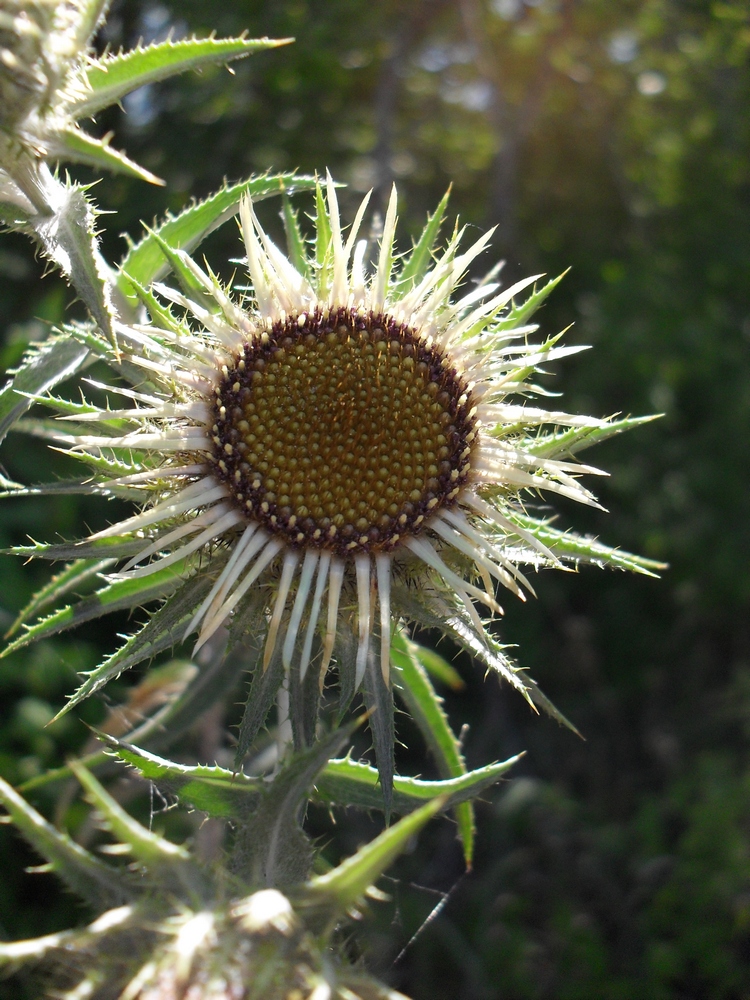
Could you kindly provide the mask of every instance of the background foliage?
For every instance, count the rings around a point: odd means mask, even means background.
[[[672,564],[662,582],[596,572],[539,577],[537,602],[510,604],[498,630],[587,740],[582,742],[458,659],[465,689],[445,694],[454,726],[469,722],[465,743],[469,767],[529,751],[511,779],[479,812],[478,858],[466,877],[450,823],[435,824],[397,869],[389,903],[375,904],[364,934],[371,965],[416,1000],[420,998],[739,998],[750,992],[750,786],[746,768],[750,730],[750,500],[750,120],[750,15],[746,3],[697,0],[381,0],[280,0],[276,3],[124,0],[115,3],[101,44],[115,47],[189,31],[296,37],[296,44],[236,65],[138,91],[91,126],[98,136],[114,128],[134,158],[168,182],[162,190],[123,177],[107,178],[96,191],[100,207],[112,211],[102,249],[110,260],[123,251],[115,232],[140,233],[139,224],[256,170],[330,170],[351,186],[342,196],[345,211],[373,184],[381,207],[394,178],[403,197],[402,244],[453,182],[452,209],[476,227],[499,226],[494,244],[507,259],[506,277],[573,268],[540,316],[548,331],[575,322],[567,341],[594,345],[594,351],[559,367],[555,382],[571,411],[605,414],[665,411],[665,419],[601,448],[595,459],[613,475],[599,490],[611,514],[565,509],[575,526]],[[75,671],[90,667],[115,646],[110,620],[0,660],[0,774],[18,785],[81,749],[88,731],[71,716],[44,728],[73,685]],[[11,367],[48,326],[80,311],[56,276],[46,277],[21,236],[5,236],[0,247],[0,301],[5,322],[0,367]],[[71,903],[49,876],[21,872],[36,860],[7,829],[0,829],[0,934],[13,938],[66,926]],[[0,545],[78,534],[115,516],[103,501],[62,497],[5,501],[0,512]],[[8,626],[45,571],[2,558],[1,624]],[[4,471],[15,480],[36,481],[58,460],[19,435],[4,448]],[[183,741],[184,759],[222,760],[232,719],[213,715]],[[205,251],[213,264],[239,255],[231,224],[212,236]],[[365,837],[365,822],[348,817],[337,835],[344,851]],[[399,952],[445,892],[454,889],[446,906],[399,958]],[[196,837],[208,857],[216,847],[216,827],[196,825]],[[100,722],[109,709],[103,701],[80,710],[87,721]],[[137,676],[109,692],[109,701],[131,697]],[[403,753],[402,769],[423,769],[421,758]],[[332,837],[323,814],[311,818]]]

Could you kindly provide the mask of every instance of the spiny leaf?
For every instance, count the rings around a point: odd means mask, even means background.
[[[208,295],[204,286],[198,279],[193,271],[189,266],[189,260],[185,260],[185,251],[178,249],[174,249],[157,233],[145,226],[148,233],[155,241],[168,264],[168,269],[174,273],[185,294],[211,312],[217,311],[219,307],[215,299]]]
[[[75,478],[58,480],[51,483],[42,483],[29,486],[2,481],[3,489],[0,493],[0,498],[27,496],[52,496],[83,495],[116,496],[137,501],[143,499],[142,494],[134,489],[125,487],[115,487],[110,489],[101,484],[94,481],[90,473],[85,479]],[[7,554],[15,554],[10,552],[6,549]]]
[[[339,730],[321,740],[308,750],[296,753],[268,785],[257,806],[238,833],[235,850],[235,860],[240,868],[239,874],[244,875],[257,885],[278,887],[298,883],[308,876],[312,855],[309,843],[301,828],[301,813],[309,798],[311,788],[331,757],[339,751],[350,737],[354,724]]]
[[[230,648],[240,643],[243,654],[242,670],[252,676],[239,731],[235,759],[238,769],[265,722],[270,710],[275,701],[284,673],[281,655],[281,643],[277,644],[266,670],[261,668],[261,659],[264,648],[267,629],[265,610],[267,603],[267,596],[262,589],[253,588],[240,605],[229,625],[229,642]],[[288,619],[282,622],[281,635],[285,634]]]
[[[444,799],[444,808],[454,807],[460,803],[475,797],[495,783],[520,759],[521,754],[501,763],[496,763],[450,779],[431,781],[399,776],[394,777],[392,809],[399,814],[408,813],[425,802],[440,796]],[[366,763],[345,758],[330,761],[317,780],[314,796],[317,801],[330,805],[350,806],[368,809],[383,809],[382,793],[378,787],[379,779],[378,771]]]
[[[9,813],[15,825],[28,841],[47,861],[53,869],[73,891],[98,909],[104,906],[118,905],[132,899],[134,895],[133,887],[122,872],[96,858],[50,824],[25,801],[13,788],[0,778],[0,802]]]
[[[317,278],[319,299],[323,299],[327,293],[330,285],[332,265],[331,244],[332,237],[329,218],[321,186],[316,180],[315,189],[315,204],[316,208],[315,223],[316,240],[315,245],[315,258],[318,270]]]
[[[133,731],[130,738],[147,747],[157,749],[168,747],[188,729],[192,727],[198,718],[219,701],[229,697],[236,686],[242,666],[235,654],[231,653],[225,657],[219,655],[214,658],[213,662],[196,670],[195,675],[176,698],[168,700],[163,709]]]
[[[154,467],[159,459],[158,453],[140,451],[134,448],[125,449],[112,446],[107,455],[103,450],[98,454],[91,454],[70,449],[59,449],[70,458],[76,460],[108,480],[122,477]],[[118,486],[112,487],[92,482],[91,486],[110,495],[126,496],[143,500],[143,492],[136,490],[132,491],[126,487]],[[108,428],[106,424],[102,423],[98,428],[105,432]]]
[[[35,543],[28,545],[15,546],[0,550],[0,554],[20,556],[27,559],[40,558],[54,561],[98,557],[122,558],[134,555],[143,549],[144,541],[137,538],[123,541],[122,537],[107,537],[98,539],[57,543]]]
[[[35,213],[34,207],[29,201],[23,207],[17,202],[25,197],[18,190],[14,191],[10,181],[0,176],[0,223],[11,231],[28,231],[28,226]]]
[[[523,325],[537,310],[556,287],[567,273],[567,269],[559,276],[549,281],[539,289],[535,289],[523,302],[517,305],[513,304],[507,313],[493,325],[499,330],[512,329]]]
[[[184,847],[174,844],[145,828],[126,812],[98,781],[80,762],[71,761],[70,766],[75,776],[84,788],[91,803],[99,811],[111,833],[129,848],[134,857],[147,866],[151,875],[166,866],[171,869],[189,861],[190,854]]]
[[[383,806],[387,824],[389,822],[391,809],[395,768],[395,738],[393,692],[390,683],[383,678],[380,661],[380,651],[379,636],[373,633],[370,642],[362,688],[364,700],[369,713],[368,723],[373,739],[373,743],[383,799]]]
[[[119,758],[137,769],[141,775],[174,795],[183,803],[216,816],[231,818],[240,818],[254,805],[265,787],[262,779],[249,777],[242,772],[234,772],[218,766],[191,766],[179,764],[165,759],[103,733],[96,734]]]
[[[106,358],[110,365],[119,370],[117,359],[112,350],[112,343],[94,323],[89,321],[85,323],[81,322],[67,323],[62,326],[58,335],[81,344],[89,349],[95,357]],[[139,379],[143,381],[143,375],[141,370]]]
[[[55,718],[60,718],[81,701],[93,694],[109,681],[130,667],[154,656],[182,640],[184,629],[212,586],[214,580],[207,574],[197,574],[186,581],[149,619],[142,629],[126,641],[120,649],[92,671],[86,674],[86,679]]]
[[[194,664],[184,660],[172,660],[159,667],[152,667],[141,682],[131,689],[127,703],[113,708],[113,715],[121,717],[132,708],[140,722],[135,728],[123,734],[126,739],[147,750],[165,748],[172,744],[219,700],[227,696],[236,683],[240,667],[232,655],[226,657],[216,656],[213,662],[200,670]],[[70,769],[67,765],[29,779],[18,789],[23,792],[46,787],[71,778]],[[104,767],[109,771],[113,762],[108,750],[97,750],[80,758],[80,762],[92,772]],[[143,718],[143,697],[155,694],[155,689],[164,691],[167,696],[165,704],[152,715]],[[186,673],[190,674],[185,683],[180,683]],[[109,728],[108,736],[114,733]]]
[[[461,648],[501,676],[525,698],[530,705],[534,705],[527,682],[528,678],[504,653],[504,647],[493,640],[486,631],[481,638],[464,608],[455,600],[451,600],[445,595],[438,595],[405,588],[399,591],[398,598],[405,614],[416,623],[427,628],[436,628],[452,637]]]
[[[429,675],[454,691],[461,691],[466,687],[465,682],[457,670],[447,660],[434,650],[413,642],[414,649],[413,653]]]
[[[76,587],[86,583],[112,565],[114,560],[79,559],[68,565],[37,592],[19,613],[16,619],[6,633],[4,638],[9,638],[18,631],[21,625],[36,617],[42,609],[53,603]]]
[[[542,710],[552,718],[578,736],[583,738],[576,727],[543,693],[534,679],[505,655],[505,648],[486,632],[483,641],[479,640],[470,624],[458,614],[446,624],[450,632],[462,646],[488,668],[492,670],[511,683],[525,698],[535,711]]]
[[[420,660],[417,644],[408,639],[402,632],[397,631],[392,638],[391,656],[394,668],[394,684],[422,733],[443,777],[454,778],[466,774],[466,769],[459,743],[452,731],[442,707],[442,700],[438,697]],[[467,802],[457,807],[455,813],[467,868],[472,865],[474,842],[474,817],[472,805]]]
[[[29,222],[29,232],[41,245],[46,256],[58,266],[83,301],[92,317],[114,346],[113,318],[114,314],[111,299],[111,287],[112,275],[108,266],[99,253],[98,243],[94,230],[94,213],[82,187],[71,183],[65,187],[56,212],[53,216],[37,215]]]
[[[103,733],[96,734],[119,758],[137,769],[141,775],[177,797],[183,803],[216,816],[239,819],[255,806],[258,797],[267,787],[263,780],[217,766],[178,764]],[[393,810],[401,815],[440,795],[446,796],[446,808],[478,795],[495,783],[516,763],[519,757],[514,757],[504,762],[493,764],[448,780],[430,781],[398,776],[394,778]],[[329,761],[316,779],[313,797],[316,801],[329,805],[383,810],[383,799],[377,770],[368,764],[344,758]]]
[[[432,257],[432,253],[448,203],[450,195],[450,187],[441,200],[432,216],[429,216],[426,224],[403,269],[398,276],[398,286],[406,288],[410,288],[416,286],[428,270]]]
[[[323,898],[334,901],[342,911],[352,907],[384,871],[407,846],[413,837],[417,835],[425,824],[445,806],[444,797],[438,797],[424,805],[385,830],[379,836],[331,871],[309,881],[305,887],[306,901],[315,905]]]
[[[52,410],[57,413],[67,416],[79,416],[86,414],[97,412],[97,407],[85,402],[78,402],[54,396],[48,393],[40,394],[32,394],[24,393],[24,395],[29,395],[32,403],[40,405]]]
[[[616,568],[654,577],[667,568],[667,564],[636,555],[623,550],[610,547],[589,536],[582,536],[555,528],[549,520],[513,513],[512,519],[546,545],[558,558],[568,561],[589,563],[603,567]]]
[[[337,667],[339,682],[338,701],[336,717],[336,724],[339,725],[348,711],[356,692],[356,656],[358,645],[357,625],[352,615],[341,615],[338,625],[333,654]]]
[[[635,418],[631,417],[583,428],[572,428],[553,435],[542,435],[524,445],[524,449],[535,456],[547,458],[567,454],[574,454],[595,444],[600,443],[614,436],[659,418],[661,414]]]
[[[24,486],[20,484],[2,484],[12,486],[0,491],[0,498],[12,496],[86,495],[116,496],[125,499],[137,501],[144,499],[142,492],[133,487],[123,486],[109,486],[93,481],[92,476],[88,475],[85,479],[71,479],[61,480],[51,483],[35,484],[31,486]],[[109,463],[108,474],[125,475],[125,471],[116,474],[111,467],[116,463]]]
[[[290,260],[299,273],[309,280],[310,276],[309,265],[306,250],[297,215],[286,192],[282,194],[283,219],[287,244],[287,249]]]
[[[153,324],[161,329],[188,335],[188,328],[182,324],[177,318],[173,316],[169,308],[162,305],[151,292],[134,279],[131,275],[123,271],[122,275],[128,280],[132,289],[145,307]]]
[[[65,337],[53,337],[44,343],[37,352],[29,357],[0,391],[0,441],[4,438],[10,428],[34,404],[34,397],[45,392],[80,370],[89,358],[89,348]]]
[[[89,89],[86,95],[70,103],[69,109],[74,118],[88,117],[118,101],[133,90],[183,72],[217,63],[223,63],[242,58],[259,51],[287,44],[291,39],[282,40],[237,38],[217,39],[212,37],[204,39],[191,38],[178,41],[167,40],[97,59],[84,69],[84,77]]]
[[[182,249],[189,253],[208,235],[236,213],[242,197],[248,194],[255,202],[285,192],[312,189],[315,179],[287,174],[266,175],[225,187],[202,202],[192,204],[175,217],[170,217],[153,228],[172,249]],[[142,285],[147,286],[168,272],[169,267],[153,235],[148,235],[139,243],[131,247],[121,262],[121,272],[117,280],[118,289],[133,303],[138,299],[129,282],[129,275]]]
[[[124,153],[111,147],[109,143],[109,136],[99,141],[75,126],[56,134],[53,141],[49,143],[47,155],[51,158],[80,163],[90,166],[128,175],[158,186],[163,186],[165,181],[133,161]]]
[[[186,559],[145,577],[124,579],[109,584],[89,597],[55,612],[35,625],[28,627],[26,633],[8,645],[0,654],[2,658],[34,642],[114,611],[140,606],[164,596],[178,587],[181,581],[181,571],[186,567]]]

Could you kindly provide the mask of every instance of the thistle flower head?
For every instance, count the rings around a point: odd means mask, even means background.
[[[309,255],[292,218],[289,258],[268,238],[247,199],[239,210],[251,286],[242,302],[184,252],[161,244],[183,290],[157,283],[149,291],[132,282],[150,314],[149,324],[118,328],[122,354],[113,363],[136,387],[96,383],[109,394],[106,406],[46,401],[77,422],[73,432],[54,435],[70,454],[94,468],[97,489],[141,498],[142,510],[91,536],[70,554],[130,557],[109,580],[110,588],[125,588],[132,601],[172,594],[180,578],[189,580],[160,611],[162,630],[147,624],[139,652],[128,647],[88,678],[73,701],[91,692],[119,670],[153,652],[153,637],[197,635],[196,651],[226,627],[233,642],[247,634],[261,649],[252,693],[255,734],[277,688],[290,679],[293,725],[312,739],[317,700],[331,660],[338,662],[344,708],[366,677],[366,700],[389,690],[392,623],[404,620],[440,628],[520,689],[530,701],[548,706],[532,681],[516,672],[489,631],[482,614],[500,613],[496,584],[521,597],[533,588],[521,569],[589,560],[647,571],[645,562],[562,531],[526,512],[524,498],[547,491],[595,506],[579,476],[598,471],[577,461],[573,452],[629,425],[539,408],[528,399],[543,390],[531,380],[544,364],[573,351],[552,338],[538,340],[528,318],[556,282],[517,300],[539,275],[501,290],[493,273],[475,285],[466,276],[492,234],[462,250],[464,231],[454,233],[444,250],[431,253],[442,206],[411,253],[399,258],[395,252],[396,198],[394,191],[371,269],[367,265],[369,243],[359,235],[368,199],[364,200],[347,235],[342,232],[335,187],[328,177],[326,196],[318,190],[314,251]]]

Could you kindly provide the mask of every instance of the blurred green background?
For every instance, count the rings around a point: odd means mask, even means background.
[[[565,409],[602,415],[664,412],[665,418],[603,447],[591,458],[613,475],[598,488],[609,515],[556,503],[563,522],[671,565],[660,582],[587,569],[578,575],[545,574],[535,581],[540,598],[523,606],[508,601],[498,632],[585,737],[585,742],[530,712],[521,699],[458,659],[466,690],[445,693],[454,727],[469,723],[464,745],[470,767],[528,750],[514,777],[479,806],[478,854],[474,871],[464,876],[452,825],[435,823],[386,884],[392,902],[376,905],[357,937],[374,971],[417,1000],[589,1000],[741,1000],[750,996],[750,613],[750,7],[745,0],[288,0],[231,2],[123,0],[115,3],[100,45],[117,46],[192,32],[297,38],[295,44],[235,65],[138,91],[96,123],[97,135],[113,128],[117,144],[168,182],[164,190],[109,176],[94,191],[102,210],[103,252],[114,262],[125,248],[120,235],[231,180],[267,169],[325,170],[350,185],[341,195],[345,218],[370,186],[381,209],[394,179],[401,195],[400,240],[404,248],[451,183],[453,211],[478,231],[495,224],[494,253],[506,258],[505,279],[573,268],[539,317],[548,332],[574,324],[566,339],[594,349],[559,365],[548,385],[564,394]],[[77,718],[43,728],[73,687],[75,672],[93,666],[129,626],[124,617],[69,633],[0,662],[0,774],[17,784],[60,762],[87,739]],[[17,364],[27,343],[81,309],[19,236],[0,240],[1,369]],[[13,938],[66,926],[76,905],[48,875],[22,873],[35,859],[8,828],[0,828],[0,935]],[[5,501],[0,509],[0,545],[75,535],[113,515],[103,501],[64,497]],[[0,625],[7,626],[47,572],[3,557],[0,566]],[[0,455],[6,475],[32,483],[55,473],[56,458],[13,435]],[[205,244],[212,265],[241,254],[231,223]],[[354,847],[368,829],[348,815],[338,826],[343,849]],[[451,891],[443,911],[399,954],[445,892]],[[102,701],[80,712],[90,722],[107,711]],[[108,694],[116,701],[139,678],[126,678]],[[401,764],[426,772],[417,752]],[[276,208],[269,202],[263,216],[273,228]],[[193,736],[198,757],[205,733]]]

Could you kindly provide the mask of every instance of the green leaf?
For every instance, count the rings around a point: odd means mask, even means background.
[[[580,535],[555,528],[549,520],[535,518],[514,512],[510,518],[546,545],[559,559],[576,563],[581,562],[590,563],[601,567],[615,568],[654,577],[667,568],[667,564],[636,555],[623,550],[612,548],[600,542],[594,537]]]
[[[22,625],[38,615],[42,609],[53,603],[76,587],[88,582],[113,564],[115,560],[78,559],[67,566],[36,593],[21,611],[5,635],[6,640],[15,634]]]
[[[357,623],[352,615],[340,615],[333,652],[333,658],[336,663],[339,681],[338,702],[336,716],[336,725],[340,724],[347,712],[353,700],[356,690],[356,656],[358,645]]]
[[[444,799],[439,797],[427,803],[384,831],[375,839],[334,869],[309,881],[305,887],[306,902],[313,905],[317,904],[323,899],[334,901],[341,910],[347,910],[356,903],[383,872],[407,846],[427,822],[444,807]]]
[[[33,847],[46,859],[50,866],[66,883],[70,888],[98,910],[124,903],[133,898],[134,887],[122,872],[98,859],[51,825],[24,800],[13,788],[0,778],[0,804],[6,809],[15,825]]]
[[[153,324],[161,329],[188,335],[189,329],[171,314],[171,310],[160,303],[152,293],[133,278],[130,274],[123,271],[122,274],[128,281],[131,289],[146,308]]]
[[[332,270],[332,261],[331,244],[332,236],[329,216],[320,184],[316,180],[315,187],[316,213],[315,220],[316,241],[315,246],[315,258],[318,270],[317,280],[319,300],[323,300],[326,296],[330,285]]]
[[[214,816],[239,819],[256,806],[258,797],[268,787],[263,780],[216,766],[192,766],[175,763],[103,733],[96,734],[121,760],[136,768],[144,779],[153,781],[160,788],[174,795],[184,804],[204,811]],[[437,796],[445,796],[445,809],[476,796],[497,782],[521,757],[514,757],[504,762],[493,764],[449,780],[431,781],[398,776],[394,778],[393,811],[404,815]],[[366,763],[344,758],[329,761],[316,779],[313,798],[323,804],[383,810],[384,804],[377,769]]]
[[[571,428],[556,434],[541,436],[524,445],[524,450],[536,456],[547,458],[565,454],[571,455],[626,431],[660,418],[661,415],[650,415],[645,417],[627,418],[611,421],[607,423],[583,428]]]
[[[206,308],[210,312],[216,312],[219,307],[215,299],[208,295],[205,288],[189,265],[189,260],[184,250],[172,249],[159,234],[146,227],[148,233],[156,242],[161,252],[168,264],[168,269],[174,273],[183,291],[187,296]]]
[[[372,735],[376,761],[380,782],[386,823],[389,822],[391,809],[395,768],[395,736],[393,690],[390,683],[384,679],[381,668],[379,635],[375,631],[371,636],[362,688],[364,701],[369,713],[368,724]]]
[[[75,127],[56,133],[53,140],[48,145],[47,158],[82,163],[86,165],[132,176],[155,185],[163,186],[165,181],[133,161],[124,153],[109,146],[110,135],[100,140]]]
[[[504,654],[505,647],[497,642],[485,630],[479,634],[464,608],[446,594],[439,595],[403,588],[398,592],[398,600],[404,614],[413,621],[426,628],[435,628],[452,637],[459,646],[491,670],[497,673],[525,698],[533,708],[536,687],[525,672]],[[558,712],[554,717],[568,725],[573,730],[577,730]]]
[[[141,775],[177,797],[182,803],[219,817],[238,818],[246,814],[255,804],[266,786],[262,779],[249,777],[242,772],[234,772],[218,766],[187,766],[170,761],[106,734],[97,732],[97,736],[121,759],[138,770]]]
[[[36,210],[33,204],[3,170],[0,170],[0,222],[11,230],[18,230],[23,231],[35,214]]]
[[[549,281],[539,289],[535,289],[523,302],[517,305],[513,304],[507,313],[493,325],[495,329],[500,330],[511,329],[524,325],[543,303],[567,273],[567,269],[559,276]]]
[[[85,414],[96,412],[98,408],[89,403],[83,402],[77,402],[46,394],[26,394],[31,396],[31,402],[45,407],[65,416],[79,416]]]
[[[477,636],[471,623],[459,613],[445,623],[449,632],[464,649],[488,668],[510,683],[527,701],[536,710],[542,710],[557,722],[583,738],[573,723],[543,694],[538,685],[529,674],[505,655],[505,647],[496,641],[489,633],[485,632],[482,640]]]
[[[228,62],[248,56],[256,52],[287,44],[292,40],[248,39],[243,37],[223,39],[210,38],[202,39],[193,38],[176,41],[168,40],[97,59],[85,68],[84,75],[88,90],[86,95],[70,102],[68,109],[74,118],[89,117],[116,102],[135,89],[186,71],[199,69],[211,64]]]
[[[88,454],[84,452],[76,452],[71,449],[59,449],[70,458],[78,461],[107,480],[119,478],[151,468],[160,460],[157,452],[145,453],[133,448],[128,449],[116,447],[112,445],[109,456],[103,452],[96,454]],[[88,480],[91,486],[91,492],[103,492],[110,495],[127,496],[143,503],[143,491],[126,487],[112,487],[98,483],[89,475]],[[105,423],[100,423],[98,428],[104,432],[112,429]],[[113,441],[119,440],[115,435]],[[55,490],[53,483],[51,492]],[[50,489],[49,483],[46,488]]]
[[[41,558],[53,561],[83,558],[109,557],[118,559],[131,556],[142,550],[144,541],[138,538],[126,541],[119,537],[108,537],[99,539],[47,544],[36,542],[30,545],[16,546],[0,550],[0,554],[18,556],[29,559],[34,558]]]
[[[292,206],[291,201],[286,192],[282,195],[283,217],[289,258],[294,266],[306,279],[310,280],[310,271],[305,244],[300,228],[297,214]]]
[[[95,230],[95,215],[82,186],[72,185],[60,186],[60,203],[54,216],[38,215],[31,220],[28,227],[31,234],[41,245],[45,254],[63,273],[85,304],[94,320],[114,345],[113,310],[110,298],[112,275],[109,267],[100,255]]]
[[[129,700],[136,705],[160,689],[166,696],[163,706],[144,719],[139,713],[139,724],[122,738],[147,750],[162,749],[173,743],[219,700],[227,697],[235,686],[242,667],[231,654],[227,657],[215,656],[213,662],[199,669],[189,661],[173,660],[161,666],[151,668],[141,682],[130,690]],[[19,790],[26,792],[54,784],[71,776],[70,767],[64,766],[29,779]],[[80,762],[91,770],[112,769],[113,760],[107,750],[98,750],[80,757]],[[121,709],[126,713],[130,707],[127,702]]]
[[[331,757],[340,750],[350,737],[356,723],[336,731],[321,740],[308,750],[295,753],[267,787],[255,808],[238,831],[234,852],[234,860],[239,874],[255,885],[282,887],[299,883],[308,877],[312,856],[311,846],[301,827],[302,813],[309,799],[311,788]]]
[[[92,671],[86,674],[86,679],[55,718],[60,718],[83,700],[97,691],[109,681],[130,667],[150,658],[182,641],[184,629],[208,593],[213,583],[212,577],[207,572],[190,577],[158,610],[151,615],[142,629],[126,641],[120,649]]]
[[[293,650],[288,678],[289,702],[289,717],[292,729],[293,743],[295,750],[306,749],[313,745],[317,737],[322,693],[318,671],[314,669],[308,670],[304,679],[300,678],[300,663],[304,636],[298,634]],[[315,661],[320,654],[321,646],[319,638],[315,636],[311,662]]]
[[[266,612],[268,597],[264,588],[253,587],[240,603],[228,625],[228,648],[236,650],[241,672],[251,677],[250,687],[245,700],[245,707],[238,734],[235,761],[238,768],[265,723],[283,678],[283,665],[281,661],[281,642],[277,644],[267,668],[263,670],[260,666],[268,627]],[[285,634],[288,618],[281,622],[280,635]]]
[[[89,597],[53,613],[35,625],[28,627],[26,633],[8,645],[0,654],[0,659],[30,644],[111,612],[140,606],[162,597],[179,586],[182,572],[187,564],[187,560],[182,560],[162,570],[145,577],[125,579],[109,584]]]
[[[0,392],[0,442],[11,427],[34,404],[34,397],[45,392],[80,370],[89,358],[89,348],[65,337],[54,337],[45,342],[36,353],[27,358]]]
[[[414,654],[430,676],[439,681],[454,691],[462,691],[466,687],[464,680],[456,669],[436,651],[415,643]]]
[[[3,488],[0,492],[0,498],[15,496],[89,495],[112,496],[135,501],[142,501],[144,495],[137,488],[126,486],[112,486],[96,483],[90,475],[83,479],[61,480],[57,482],[44,484],[35,484],[29,487],[3,480],[0,476],[0,484]],[[77,551],[74,555],[81,555],[82,551]]]
[[[176,698],[168,700],[162,709],[132,732],[129,738],[149,748],[161,749],[169,746],[187,730],[209,709],[220,700],[229,698],[243,669],[243,665],[236,655],[230,654],[226,656],[217,655],[212,662],[196,670],[195,675]],[[165,667],[153,668],[151,672],[156,673]]]
[[[267,629],[263,622],[258,632],[248,638],[245,644],[247,656],[245,669],[251,673],[252,677],[238,734],[235,756],[235,764],[239,767],[265,723],[269,713],[276,700],[279,688],[284,678],[284,670],[281,653],[281,643],[278,643],[266,668],[262,667],[261,663]],[[265,606],[266,594],[259,593],[256,606],[259,610]]]
[[[391,656],[394,669],[394,685],[409,709],[436,761],[440,774],[447,778],[454,778],[466,774],[466,769],[458,741],[452,731],[442,707],[442,701],[434,690],[420,658],[418,645],[407,638],[400,630],[392,636]],[[472,805],[467,802],[458,806],[455,813],[467,867],[471,866],[473,857],[475,825]]]
[[[236,214],[241,198],[248,194],[255,202],[285,192],[312,189],[315,184],[315,179],[288,174],[266,175],[228,186],[203,201],[191,205],[175,217],[169,217],[153,230],[173,249],[182,249],[189,253],[210,233]],[[121,272],[117,280],[118,289],[134,304],[138,297],[129,284],[129,275],[145,287],[168,272],[169,266],[153,235],[147,235],[141,242],[131,247],[121,262]]]
[[[20,484],[5,484],[5,489],[0,492],[0,498],[12,496],[88,495],[115,496],[126,499],[137,501],[142,501],[143,493],[134,487],[120,486],[108,486],[96,483],[89,474],[85,479],[76,479],[62,480],[52,483],[35,484],[27,487]]]
[[[150,876],[156,873],[164,866],[171,868],[189,862],[190,854],[184,847],[173,843],[145,828],[126,812],[118,802],[107,792],[90,771],[79,762],[72,760],[70,766],[72,771],[87,793],[87,798],[98,811],[112,834],[128,847],[136,859],[148,867]]]
[[[84,322],[67,323],[62,326],[60,332],[65,338],[75,341],[87,347],[97,357],[106,358],[111,366],[118,370],[118,361],[112,351],[112,343],[92,321]],[[140,377],[143,381],[142,370],[134,369],[140,371]]]
[[[450,779],[431,781],[399,776],[394,777],[392,809],[399,814],[404,814],[439,796],[444,798],[444,808],[451,808],[480,794],[498,781],[523,755],[519,755],[503,762],[492,764]],[[379,786],[379,775],[377,769],[366,763],[345,758],[331,760],[317,779],[314,795],[315,800],[327,805],[352,806],[367,809],[383,809],[383,797]]]
[[[432,259],[432,254],[448,203],[451,191],[450,187],[438,205],[433,215],[428,217],[428,221],[418,241],[414,247],[403,269],[398,277],[398,286],[405,291],[419,283],[427,271]]]

